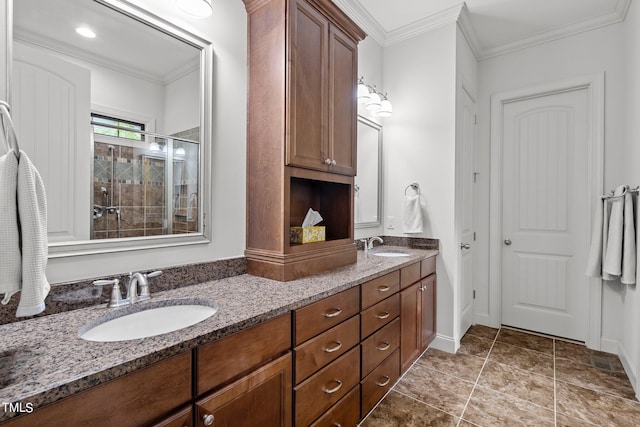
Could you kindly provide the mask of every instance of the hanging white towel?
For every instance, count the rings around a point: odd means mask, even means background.
[[[613,197],[610,199],[611,211],[609,222],[608,238],[604,255],[602,271],[614,277],[620,277],[622,273],[623,242],[624,220],[624,198],[622,197],[627,188],[623,185],[615,189]]]
[[[631,192],[627,191],[624,198],[624,226],[623,239],[622,262],[622,266],[621,283],[626,284],[635,284],[636,280],[636,266],[637,262],[636,253],[636,245],[635,216],[633,196]]]
[[[31,316],[44,311],[45,307],[44,301],[50,289],[45,273],[47,262],[48,249],[47,230],[47,208],[45,188],[41,176],[26,154],[21,149],[18,167],[17,189],[18,213],[20,225],[22,257],[22,282],[20,300],[17,311],[17,317]]]
[[[11,296],[20,290],[21,282],[21,266],[22,260],[20,251],[17,204],[16,194],[17,190],[18,160],[14,151],[10,150],[7,154],[0,157],[0,298],[4,294],[1,304],[7,304]]]
[[[404,207],[404,233],[410,234],[411,233],[423,233],[423,221],[421,203],[421,195],[419,193],[414,195],[405,196]]]

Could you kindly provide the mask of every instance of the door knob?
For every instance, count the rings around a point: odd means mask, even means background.
[[[510,246],[512,243],[513,242],[509,239],[505,239],[504,242],[505,245]]]
[[[460,246],[461,249],[470,249],[471,247],[471,245],[467,243],[461,243]]]

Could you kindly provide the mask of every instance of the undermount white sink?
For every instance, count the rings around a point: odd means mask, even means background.
[[[371,252],[371,256],[372,255],[383,257],[406,257],[410,255],[410,254],[402,252],[394,251],[379,251],[375,252]]]
[[[97,325],[84,325],[78,332],[79,337],[87,341],[110,342],[123,341],[155,336],[171,332],[194,325],[214,315],[218,310],[218,305],[214,303],[203,304],[199,303],[187,303],[183,302],[170,302],[169,305],[160,306],[156,304],[138,311],[120,316],[103,322],[99,320]],[[131,309],[138,308],[131,305]]]

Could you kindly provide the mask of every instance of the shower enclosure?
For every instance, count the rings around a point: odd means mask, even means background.
[[[93,119],[93,176],[91,239],[105,239],[191,233],[200,231],[198,204],[199,182],[199,160],[200,154],[199,127],[169,136],[156,134],[139,129],[132,130],[130,126],[114,125]]]

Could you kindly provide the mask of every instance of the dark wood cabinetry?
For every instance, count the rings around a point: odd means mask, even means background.
[[[295,279],[356,262],[356,252],[353,240],[353,181],[356,159],[356,123],[357,107],[355,93],[357,73],[357,43],[366,36],[331,0],[243,0],[248,13],[249,77],[247,147],[247,239],[246,252],[249,273],[282,281]],[[326,241],[304,244],[290,244],[289,235],[291,226],[300,226],[309,207],[321,213],[326,231]]]
[[[421,274],[417,277],[426,277],[416,282],[400,292],[401,332],[401,371],[405,372],[427,347],[436,336],[436,289],[435,256],[425,260],[429,262],[416,263],[406,268],[416,269],[412,266],[421,266]]]

